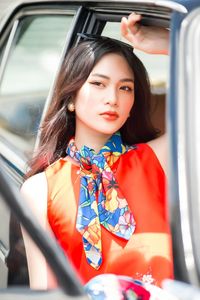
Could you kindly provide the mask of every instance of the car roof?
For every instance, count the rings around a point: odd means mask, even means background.
[[[86,1],[82,0],[16,0],[9,5],[5,11],[4,16],[0,21],[0,32],[4,26],[7,22],[10,17],[14,12],[18,10],[19,7],[23,7],[25,5],[31,5],[58,4],[70,4],[75,5],[79,4],[82,5],[87,4],[87,6],[99,6],[101,7],[106,6],[110,6],[111,8],[115,8],[115,4],[123,8],[123,4],[127,8],[131,9],[131,4],[139,5],[140,9],[142,5],[144,8],[148,8],[150,6],[154,6],[155,10],[159,7],[164,9],[168,9],[169,13],[171,10],[186,14],[188,11],[188,7],[195,3],[196,0],[139,0],[141,1],[135,0],[109,0],[111,1],[103,0],[97,0],[99,1],[89,0]]]
[[[67,3],[78,4],[76,3],[84,4],[84,2],[89,4],[92,3],[97,4],[97,3],[101,4],[106,4],[111,3],[115,4],[119,3],[127,5],[127,4],[138,3],[138,0],[108,0],[110,1],[104,0],[97,0],[99,1],[89,0],[85,1],[81,0],[15,0],[9,8],[10,10],[12,6],[12,10],[16,8],[17,6],[25,4],[29,4],[48,3],[52,4],[61,3]],[[187,6],[191,4],[193,2],[195,2],[195,0],[140,0],[140,4],[147,5],[152,5],[165,7],[177,11],[185,13],[186,11]]]

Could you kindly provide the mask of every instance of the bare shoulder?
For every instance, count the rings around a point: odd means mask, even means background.
[[[46,176],[44,172],[34,175],[26,180],[23,184],[21,188],[21,193],[23,198],[33,210],[34,211],[35,211],[37,215],[46,214],[47,200],[47,183]]]
[[[39,173],[28,178],[23,184],[21,190],[22,191],[26,190],[26,189],[36,185],[38,186],[39,183],[39,185],[41,184],[45,184],[46,182],[46,177],[45,172],[40,172],[42,173]]]
[[[44,172],[34,175],[26,180],[23,184],[21,188],[21,192],[24,197],[32,197],[36,198],[36,196],[41,195],[46,195],[47,191],[47,183],[46,176]]]
[[[148,142],[148,144],[152,149],[156,155],[158,159],[159,160],[162,167],[166,174],[167,174],[167,160],[168,153],[167,138],[167,134],[165,134],[155,139]]]

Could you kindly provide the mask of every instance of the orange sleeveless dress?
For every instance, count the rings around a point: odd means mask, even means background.
[[[64,158],[60,159],[48,167],[45,171],[48,185],[48,207],[47,211],[49,223],[59,243],[71,261],[78,272],[84,283],[97,275],[105,273],[110,273],[124,275],[160,286],[162,280],[166,278],[173,278],[173,264],[171,242],[171,237],[168,223],[166,193],[165,188],[165,175],[161,166],[156,156],[151,148],[146,144],[138,144],[137,148],[123,154],[111,168],[123,194],[127,201],[136,221],[136,229],[129,242],[114,235],[102,227],[102,250],[103,260],[102,264],[97,271],[87,263],[83,248],[82,237],[76,229],[76,217],[79,198],[80,182],[79,167]]]

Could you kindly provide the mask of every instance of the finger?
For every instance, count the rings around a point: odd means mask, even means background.
[[[125,38],[134,46],[135,42],[136,43],[134,35],[130,32],[129,31],[128,24],[127,26],[128,22],[127,18],[123,17],[121,21],[121,35]]]
[[[124,26],[122,27],[126,27],[128,28],[135,25],[136,23],[137,25],[137,22],[141,20],[142,16],[134,13],[132,13],[127,17],[129,18],[123,17],[122,16],[121,23]]]
[[[128,17],[128,25],[133,25],[141,20],[142,16],[138,14],[134,13],[131,13]]]
[[[131,34],[136,34],[139,30],[141,26],[141,25],[137,23],[141,20],[142,16],[134,13],[133,13],[131,14],[130,14],[127,21],[127,25],[128,29],[133,33]]]
[[[121,22],[120,27],[122,36],[126,37],[126,36],[128,32],[128,21],[126,17],[123,17],[121,20]]]
[[[127,24],[128,21],[127,18],[123,17],[121,21],[120,27],[121,31],[121,35],[125,38],[130,42],[132,43],[132,35],[133,34],[129,33],[129,30]]]

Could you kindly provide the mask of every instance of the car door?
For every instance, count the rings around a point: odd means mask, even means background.
[[[53,82],[56,77],[56,73],[59,68],[58,63],[55,58],[55,68],[50,75],[53,77],[49,78],[49,68],[48,60],[54,61],[51,50],[51,41],[54,49],[56,43],[54,39],[57,35],[55,19],[58,18],[59,26],[63,29],[63,43],[60,52],[60,64],[69,47],[74,43],[78,42],[77,32],[84,32],[104,35],[120,39],[119,30],[119,24],[122,16],[127,15],[133,11],[143,14],[143,22],[147,24],[155,23],[160,26],[169,26],[171,8],[166,8],[161,6],[151,7],[146,1],[140,2],[126,3],[119,1],[113,5],[108,2],[102,1],[95,3],[90,1],[78,10],[79,4],[71,6],[70,12],[70,1],[68,6],[58,6],[56,11],[56,6],[52,5],[42,6],[34,4],[31,8],[24,6],[13,19],[13,22],[10,28],[7,40],[2,44],[2,48],[0,96],[0,101],[2,101],[2,123],[1,129],[2,133],[2,147],[1,154],[12,179],[20,185],[25,168],[24,165],[27,159],[31,156],[32,150],[36,141],[36,148],[39,141],[38,129],[41,118],[45,115],[46,110],[50,104],[53,90]],[[152,105],[152,116],[156,124],[160,129],[162,133],[165,129],[165,104],[167,81],[168,61],[167,57],[157,57],[147,56],[145,59],[143,55],[142,59],[146,60],[147,68],[151,74],[153,107]],[[13,247],[10,247],[7,263],[12,266]],[[42,24],[50,35],[49,39],[47,33],[41,36],[44,30],[40,27],[40,35],[37,34],[37,28]],[[73,16],[75,10],[77,12],[73,22],[69,22],[67,27],[65,21],[65,16],[67,13],[67,20]],[[13,232],[12,228],[17,228],[16,223],[11,222],[10,232]],[[9,249],[8,245],[1,251],[5,253]],[[159,80],[155,73],[162,73],[163,77],[159,76]],[[31,34],[36,37],[35,45]],[[26,62],[26,64],[20,63],[20,59]],[[35,64],[42,61],[42,66]],[[48,70],[43,72],[44,65]],[[41,48],[44,44],[44,54]],[[35,68],[31,69],[30,65],[34,65]],[[71,27],[69,32],[65,29]],[[36,70],[41,72],[36,74]],[[48,40],[45,44],[45,38]],[[46,83],[47,78],[49,85]],[[36,45],[40,45],[38,49]],[[17,94],[17,98],[13,99]]]
[[[13,21],[8,29],[2,33],[1,55],[0,100],[4,104],[0,106],[0,118],[2,109],[2,132],[0,148],[5,163],[5,169],[10,175],[14,182],[20,184],[22,175],[25,169],[24,164],[31,153],[35,143],[37,144],[39,140],[39,134],[37,137],[37,132],[40,121],[51,101],[54,79],[64,56],[70,46],[78,41],[76,32],[83,32],[99,34],[110,36],[119,32],[119,23],[122,16],[127,15],[132,11],[142,13],[144,22],[147,25],[153,24],[159,26],[170,27],[173,32],[172,45],[172,55],[176,55],[173,51],[177,44],[178,27],[183,19],[187,12],[183,5],[170,2],[163,5],[151,5],[146,1],[139,2],[135,1],[131,2],[116,1],[112,3],[106,1],[81,3],[85,6],[80,8],[77,0],[76,4],[69,1],[69,5],[59,6],[49,5],[45,7],[44,2],[41,6],[33,5],[28,7],[24,6],[22,12],[18,11],[19,15],[15,15]],[[52,77],[48,77],[50,82],[48,86],[44,84],[43,88],[35,91],[32,82],[37,76],[37,87],[42,85],[45,73],[41,76],[34,73],[30,77],[29,85],[23,86],[23,89],[19,91],[21,81],[24,82],[24,78],[12,71],[12,66],[19,57],[25,55],[22,51],[20,42],[24,42],[28,46],[30,45],[25,38],[26,36],[26,25],[29,29],[35,24],[34,14],[41,16],[49,17],[55,8],[56,13],[52,15],[62,16],[68,13],[72,18],[69,26],[65,32],[62,46],[60,50],[58,59]],[[165,101],[167,88],[169,83],[165,76],[161,83],[156,80],[152,76],[152,92],[155,103],[159,108],[155,121],[160,127],[161,131],[165,129]],[[9,82],[11,83],[11,91],[19,96],[23,95],[27,92],[22,99],[22,107],[18,98],[13,100],[11,96],[5,92],[10,91]],[[172,132],[172,161],[174,152],[178,151],[174,145],[177,141],[178,135],[173,136]],[[30,115],[36,119],[24,118],[19,128],[18,120],[20,120],[20,113],[24,116]],[[159,61],[159,67],[163,63],[164,71],[168,69],[168,62],[161,59],[162,63]],[[174,81],[173,85],[170,80],[170,91],[169,96],[172,95],[171,89],[173,89],[175,81],[173,76],[169,78]],[[1,248],[4,258],[9,246]],[[179,178],[177,177],[173,184],[178,184],[173,189],[177,191]],[[25,68],[25,74],[29,73],[28,63],[21,69]],[[175,155],[173,168],[177,167],[177,156]],[[173,174],[172,178],[177,175],[177,170],[173,169]],[[20,78],[20,84],[13,85],[13,77],[16,84]],[[180,213],[179,201],[177,205],[178,211],[177,215]],[[183,34],[182,44],[187,40]],[[8,100],[10,103],[9,108],[5,109]],[[172,59],[171,61],[171,75],[173,71]],[[36,51],[37,58],[38,57],[40,50]],[[162,118],[158,119],[162,110]],[[181,220],[177,220],[180,221],[176,226],[178,229]],[[48,59],[48,52],[44,57]],[[33,11],[29,14],[29,8]],[[31,16],[33,19],[25,19]],[[184,60],[180,51],[180,57]],[[172,195],[173,199],[178,197]],[[173,119],[177,120],[174,114]],[[178,111],[177,106],[174,111]],[[17,103],[16,108],[15,106],[15,100]],[[43,25],[48,23],[44,21]],[[181,216],[182,220],[186,218]],[[44,97],[44,89],[46,93]],[[182,252],[184,258],[185,253]],[[151,72],[151,65],[149,69]]]
[[[177,260],[180,278],[195,285],[199,286],[200,282],[200,259],[199,255],[200,247],[199,231],[200,225],[200,162],[199,158],[200,142],[200,134],[199,113],[200,109],[199,102],[199,96],[200,88],[199,84],[200,72],[200,12],[199,3],[192,1],[188,8],[192,10],[184,17],[180,20],[176,19],[176,29],[172,37],[174,43],[178,43],[178,47],[173,50],[174,54],[172,63],[174,67],[171,71],[171,82],[169,117],[171,121],[170,125],[171,147],[171,165],[170,192],[173,203],[171,203],[171,217],[174,236],[174,249]]]
[[[0,151],[0,155],[4,162],[4,172],[8,174],[13,185],[19,188],[23,180],[23,176],[27,168],[27,160],[30,159],[35,146],[36,139],[38,134],[39,126],[46,102],[51,98],[52,85],[69,43],[71,36],[74,27],[83,25],[85,21],[84,15],[81,17],[83,11],[79,4],[75,5],[53,5],[49,3],[45,5],[36,5],[34,4],[17,8],[14,13],[2,27],[0,43]],[[21,229],[14,215],[2,204],[0,208],[0,215],[3,221],[3,225],[0,230],[0,261],[2,272],[0,283],[1,288],[9,285],[28,284],[28,278],[25,254],[23,243],[21,239]]]

